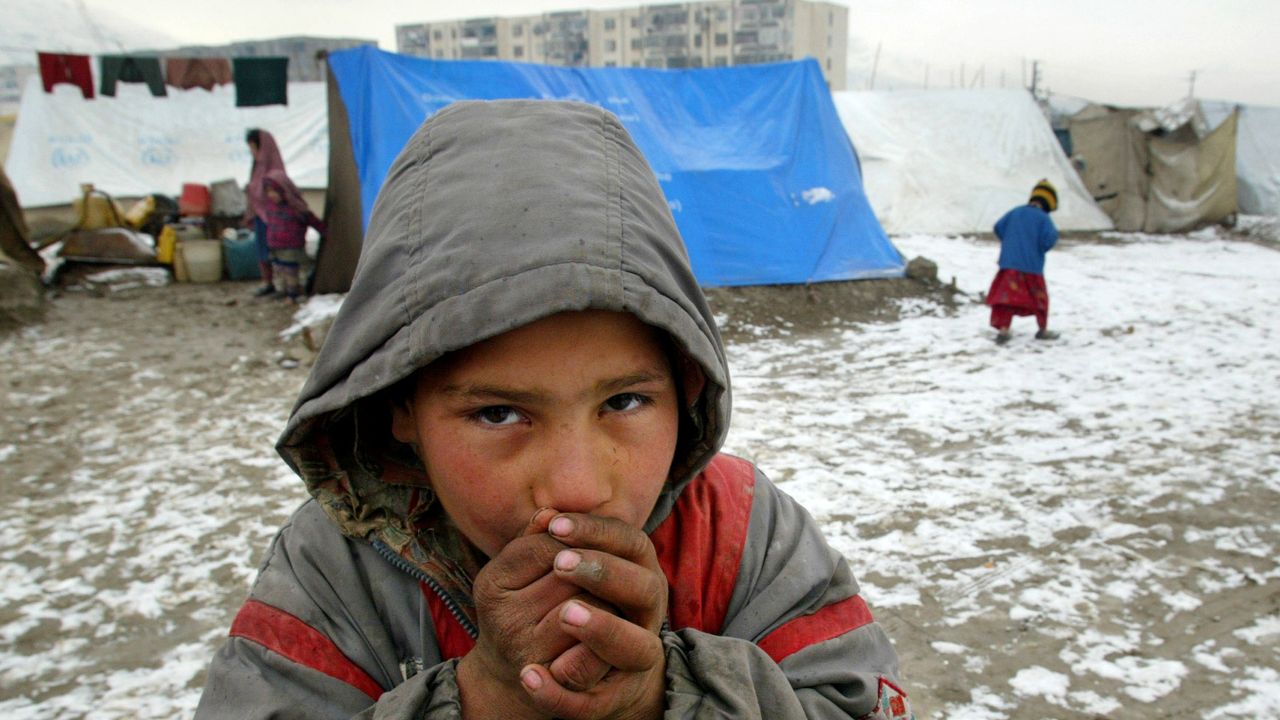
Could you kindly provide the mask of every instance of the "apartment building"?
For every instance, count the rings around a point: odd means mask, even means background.
[[[719,67],[813,57],[819,62],[831,90],[844,90],[848,33],[848,8],[833,3],[804,0],[709,0],[698,2],[639,6],[619,9],[565,11],[518,17],[489,17],[396,26],[398,52],[437,59],[484,59],[532,62],[565,66],[684,68]]]

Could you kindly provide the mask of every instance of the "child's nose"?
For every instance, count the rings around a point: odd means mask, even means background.
[[[592,513],[609,500],[612,494],[613,457],[616,449],[607,437],[598,436],[586,428],[576,428],[567,424],[556,428],[551,441],[547,443],[534,486],[534,499],[538,507],[550,507],[562,512]]]

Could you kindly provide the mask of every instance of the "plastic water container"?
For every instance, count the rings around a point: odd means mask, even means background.
[[[175,261],[175,251],[177,244],[177,233],[175,228],[171,225],[166,225],[162,230],[156,244],[156,251],[157,261],[164,264],[173,264]]]
[[[183,184],[182,193],[179,199],[179,213],[184,216],[205,216],[210,213],[211,201],[210,190],[208,186],[201,184],[189,184]]]
[[[123,209],[116,202],[100,191],[95,190],[93,184],[82,184],[82,196],[73,200],[73,212],[79,220],[78,227],[85,230],[92,230],[125,225]]]
[[[222,240],[227,274],[230,280],[248,280],[261,278],[261,272],[259,264],[256,244],[253,232],[248,230],[241,230],[237,231],[228,230],[224,235]]]
[[[182,251],[181,255],[185,264],[186,274],[191,282],[205,283],[221,281],[223,268],[222,251],[222,243],[218,240],[189,240],[181,240]]]

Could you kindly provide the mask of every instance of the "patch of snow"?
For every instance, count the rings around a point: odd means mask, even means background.
[[[815,187],[802,191],[802,197],[805,203],[812,205],[833,201],[836,195],[829,189],[825,187]]]
[[[1065,702],[1067,692],[1070,686],[1070,680],[1067,675],[1049,670],[1040,666],[1033,666],[1021,670],[1008,682],[1020,696],[1043,697],[1050,702],[1061,705]]]
[[[1280,615],[1271,615],[1259,619],[1251,626],[1235,630],[1233,634],[1251,644],[1277,644],[1280,639]]]
[[[312,296],[294,313],[291,324],[280,333],[280,337],[284,340],[292,339],[301,333],[304,328],[313,327],[332,320],[337,314],[345,298],[345,294],[324,294]]]

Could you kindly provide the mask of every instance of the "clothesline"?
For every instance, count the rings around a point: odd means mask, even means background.
[[[145,83],[153,96],[167,96],[166,85],[184,89],[199,87],[210,91],[215,85],[235,84],[237,108],[279,104],[287,105],[288,57],[227,58],[223,57],[165,57],[163,69],[159,56],[104,54],[98,56],[100,85],[98,91],[102,96],[113,97],[118,83]],[[44,91],[49,94],[55,85],[65,83],[79,87],[85,99],[93,99],[95,94],[90,56],[81,54],[37,52],[40,73]]]

